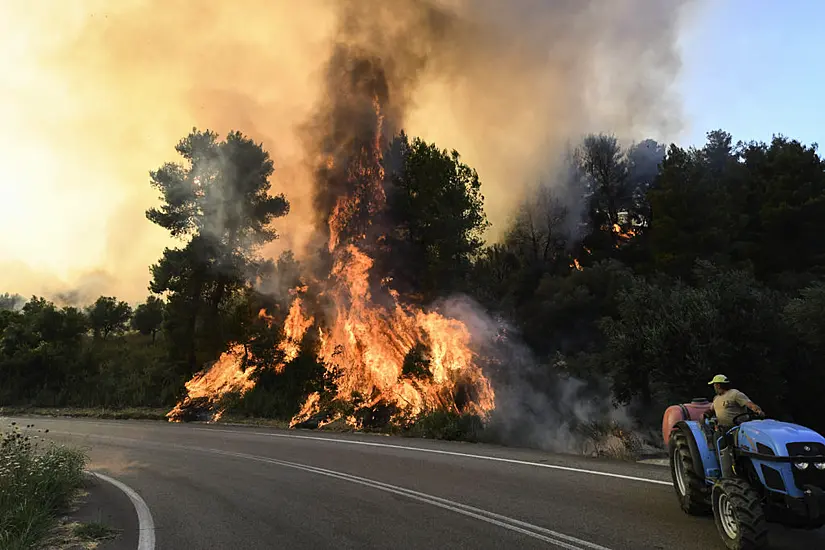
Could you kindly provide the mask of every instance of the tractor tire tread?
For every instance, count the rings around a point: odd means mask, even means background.
[[[684,512],[691,515],[709,515],[712,511],[709,488],[697,470],[686,435],[678,430],[673,436],[673,460],[681,460],[684,466],[684,473],[686,478],[686,493],[684,497],[678,494],[680,505]]]
[[[761,497],[745,480],[735,479],[725,479],[720,482],[721,488],[727,495],[735,510],[741,535],[738,545],[735,550],[760,550],[767,547],[768,537],[768,525],[765,515]]]
[[[725,484],[730,488],[727,490],[732,503],[736,507],[739,519],[740,528],[743,534],[742,539],[743,543],[742,550],[764,548],[767,541],[767,533],[768,527],[760,496],[743,480],[726,480]]]

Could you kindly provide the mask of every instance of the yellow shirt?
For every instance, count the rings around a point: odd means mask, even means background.
[[[727,427],[732,427],[734,418],[739,415],[749,411],[745,405],[751,400],[742,392],[735,389],[729,389],[723,394],[715,396],[713,400],[713,409],[717,417],[719,425]]]

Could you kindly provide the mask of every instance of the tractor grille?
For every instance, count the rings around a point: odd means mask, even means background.
[[[775,454],[773,450],[769,447],[761,443],[757,443],[757,452],[761,454],[766,455],[774,456]]]
[[[795,484],[800,488],[805,485],[811,485],[825,490],[825,471],[816,469],[812,463],[806,470],[800,470],[794,466],[792,468]],[[786,445],[789,455],[794,456],[825,456],[825,445],[818,443],[801,443],[790,443]]]
[[[768,488],[780,491],[785,491],[784,483],[781,475],[779,471],[772,467],[762,464],[761,467],[765,482]]]
[[[825,456],[825,445],[816,442],[808,443],[802,442],[800,443],[789,443],[786,445],[789,455],[794,456],[800,455],[801,456]]]

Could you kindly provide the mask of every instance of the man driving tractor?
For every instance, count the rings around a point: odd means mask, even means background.
[[[726,430],[733,427],[735,418],[740,415],[746,413],[748,408],[760,416],[764,415],[762,409],[748,398],[743,392],[732,388],[729,380],[724,374],[717,374],[708,384],[713,386],[716,393],[710,409],[704,413],[706,417],[710,417],[715,414],[719,428]]]

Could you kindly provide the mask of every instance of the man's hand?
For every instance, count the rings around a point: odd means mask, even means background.
[[[752,402],[748,402],[747,407],[760,416],[765,416],[764,411],[759,406]]]

